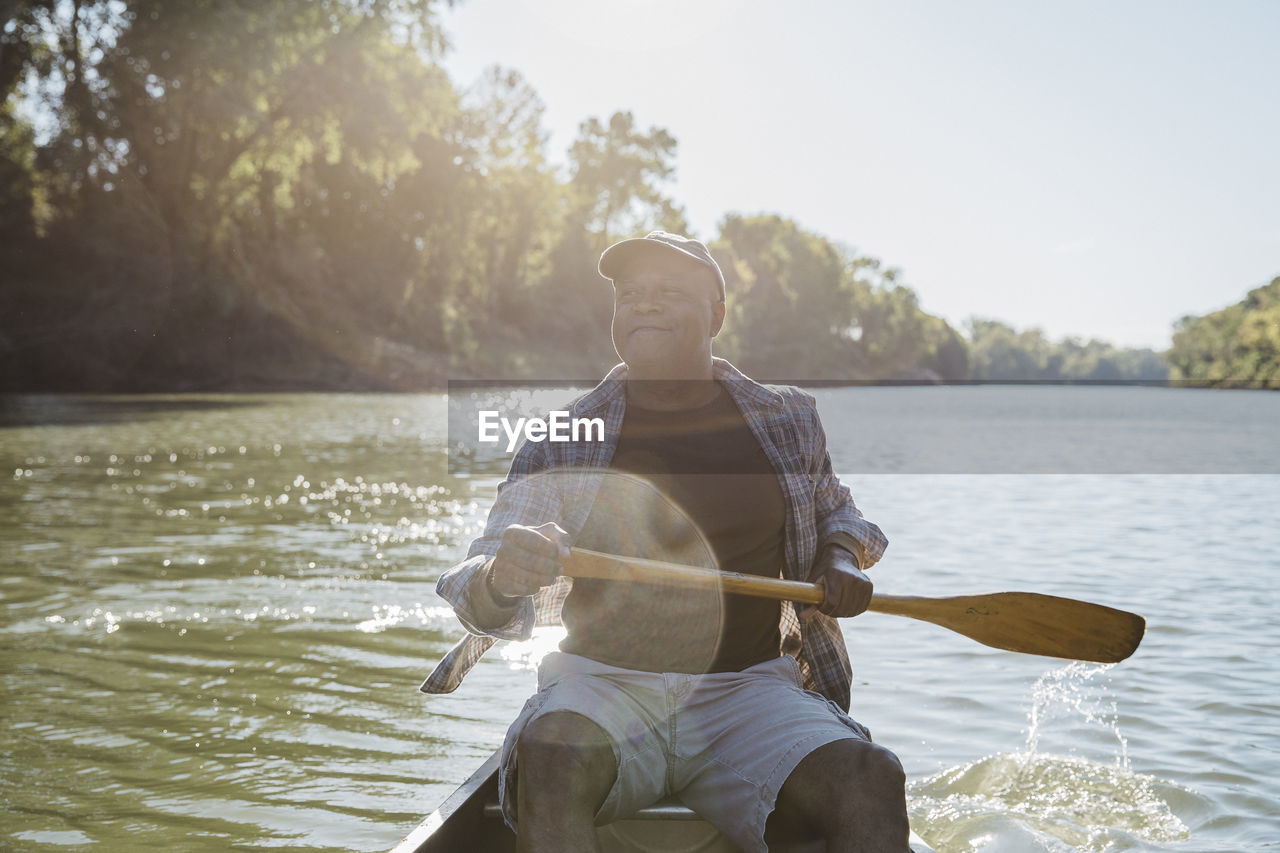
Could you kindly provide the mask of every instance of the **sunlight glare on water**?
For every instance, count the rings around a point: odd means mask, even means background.
[[[534,628],[532,637],[528,641],[503,643],[496,652],[501,659],[508,662],[513,668],[536,672],[538,666],[544,656],[557,649],[566,632],[561,626],[541,626]]]

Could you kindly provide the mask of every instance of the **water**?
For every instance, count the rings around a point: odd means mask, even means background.
[[[9,850],[228,849],[382,850],[390,847],[492,750],[533,684],[532,662],[555,636],[495,649],[453,696],[423,697],[415,687],[460,631],[433,591],[434,580],[478,531],[493,495],[494,471],[452,476],[444,459],[446,408],[441,395],[266,395],[138,398],[22,397],[0,402],[0,499],[3,750],[0,767],[0,845]],[[865,510],[892,538],[889,556],[873,573],[881,592],[939,594],[1026,588],[1140,611],[1149,634],[1134,658],[1109,668],[994,651],[928,624],[871,613],[844,623],[855,660],[854,714],[907,765],[913,824],[939,851],[1246,851],[1280,849],[1280,696],[1273,650],[1279,645],[1280,476],[1207,474],[857,474],[868,450],[856,426],[868,411],[909,410],[934,389],[843,389],[819,394],[834,458]],[[1280,395],[1233,395],[1234,420],[1250,431],[1273,425]],[[1177,401],[1199,425],[1219,406],[1213,393],[1143,388],[1158,399],[1162,420]],[[1110,412],[1113,389],[1048,388],[1073,411]]]

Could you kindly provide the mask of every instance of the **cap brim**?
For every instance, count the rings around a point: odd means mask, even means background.
[[[674,254],[687,258],[702,267],[710,269],[702,258],[670,244],[645,238],[631,238],[619,242],[607,248],[601,256],[598,266],[599,274],[613,281],[621,267],[631,259],[651,253]]]

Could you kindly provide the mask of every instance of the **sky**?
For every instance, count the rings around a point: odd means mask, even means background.
[[[1280,2],[1151,0],[1044,2],[863,2],[684,0],[466,0],[441,15],[452,46],[443,63],[457,84],[466,87],[493,63],[520,71],[545,103],[551,157],[561,163],[581,121],[629,109],[641,127],[663,126],[677,138],[676,177],[668,192],[684,207],[695,235],[710,240],[725,213],[776,213],[898,269],[925,309],[961,329],[969,316],[997,318],[1020,328],[1039,327],[1052,337],[1097,337],[1125,346],[1167,347],[1177,318],[1227,307],[1280,272]]]

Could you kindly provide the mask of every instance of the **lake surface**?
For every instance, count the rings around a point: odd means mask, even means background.
[[[556,641],[546,632],[528,644],[499,645],[453,695],[421,696],[415,689],[461,629],[432,588],[483,525],[500,466],[477,465],[464,475],[447,465],[444,395],[315,395],[0,398],[0,847],[8,850],[387,850],[498,745],[508,723],[533,687],[536,656]],[[1148,634],[1129,661],[1108,668],[991,650],[935,626],[871,613],[843,623],[855,659],[854,715],[895,750],[909,770],[911,819],[939,851],[1280,851],[1280,474],[1214,473],[1274,470],[1280,394],[1141,388],[896,388],[821,389],[819,399],[836,468],[892,543],[873,575],[882,593],[955,594],[1018,588],[1090,600],[1143,614]],[[994,404],[1019,410],[1022,435],[1058,435],[1065,419],[1103,430],[1056,446],[1069,449],[1050,470],[1019,474],[1016,464],[923,465],[902,435],[948,429],[932,413],[942,403],[972,439]],[[1204,453],[1133,464],[1099,435],[1193,433]],[[1088,474],[1074,471],[1071,441],[1093,454]]]

